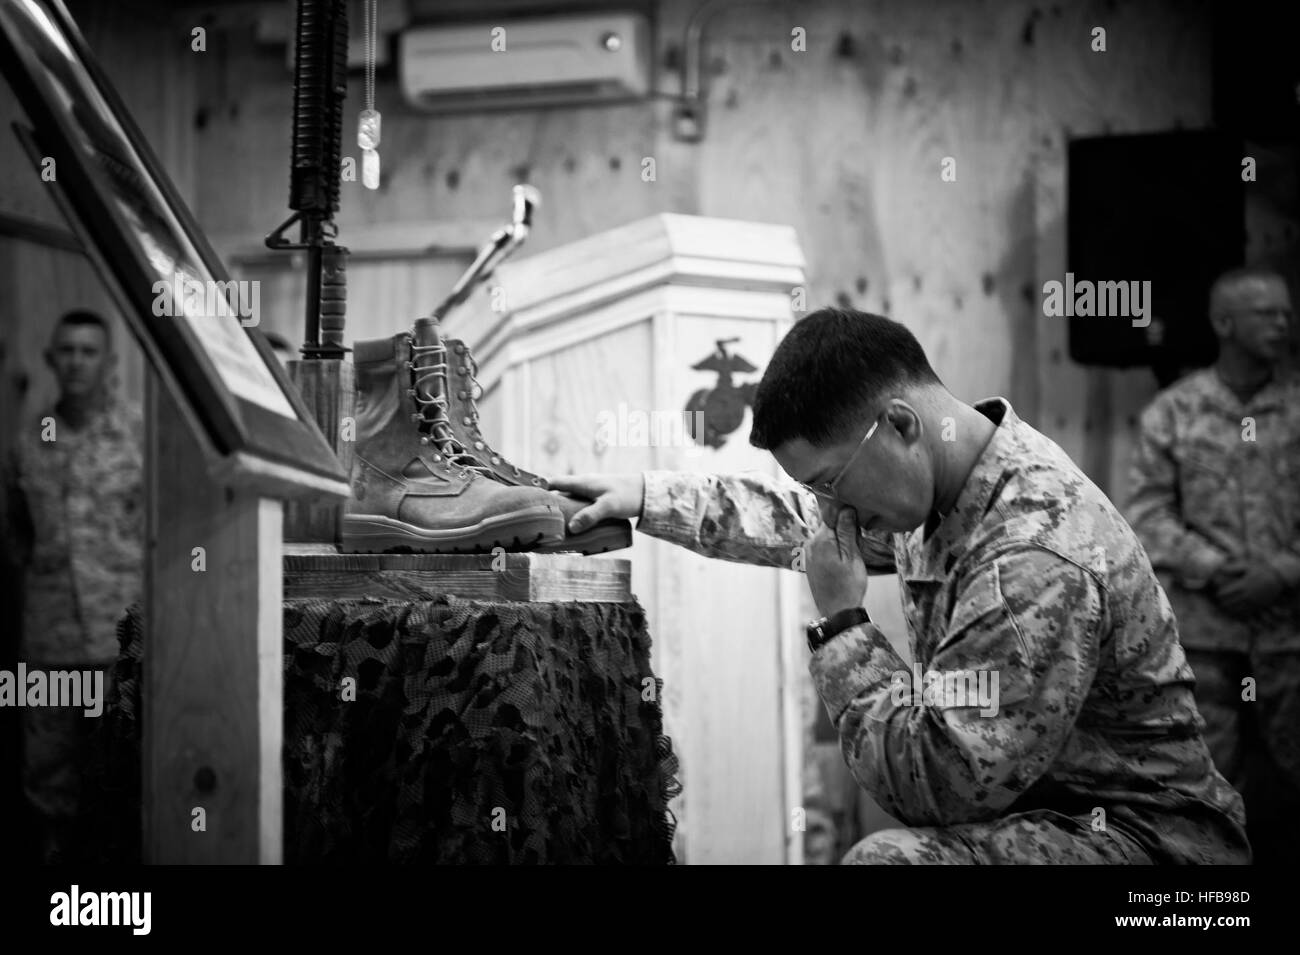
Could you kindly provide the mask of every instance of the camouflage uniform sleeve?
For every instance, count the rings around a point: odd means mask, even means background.
[[[852,773],[888,813],[912,826],[949,825],[983,821],[1002,813],[1047,770],[1071,734],[1094,677],[1104,613],[1101,586],[1078,565],[1037,547],[1021,546],[976,569],[960,588],[949,624],[927,669],[915,677],[874,624],[852,629],[819,648],[809,664],[816,686],[840,735],[843,753]],[[971,685],[960,677],[983,672],[985,683]]]
[[[1173,425],[1171,411],[1158,400],[1144,411],[1130,470],[1129,495],[1126,516],[1141,540],[1155,570],[1172,572],[1179,584],[1190,590],[1202,589],[1230,555],[1182,522],[1178,507],[1178,470],[1170,453],[1173,440]]]
[[[730,475],[713,475],[688,472],[648,471],[643,474],[645,485],[642,514],[636,528],[643,533],[676,544],[707,557],[786,569],[802,569],[802,562],[795,563],[798,550],[819,528],[822,520],[815,495],[790,482],[784,482],[756,471]],[[858,544],[868,569],[876,573],[894,573],[894,554],[889,535],[862,535]]]

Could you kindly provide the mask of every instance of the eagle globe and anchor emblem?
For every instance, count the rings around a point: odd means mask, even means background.
[[[734,384],[732,376],[737,373],[753,372],[758,369],[742,356],[728,353],[728,346],[740,341],[738,337],[716,340],[716,350],[699,362],[691,366],[694,370],[715,372],[718,377],[715,387],[699,389],[692,394],[686,405],[686,416],[689,431],[696,442],[712,448],[721,448],[728,436],[738,428],[743,420],[745,408],[751,406],[757,382]]]

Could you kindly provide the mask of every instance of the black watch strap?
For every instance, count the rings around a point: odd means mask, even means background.
[[[852,607],[812,622],[807,627],[807,640],[810,651],[814,652],[835,636],[855,626],[870,623],[870,619],[865,609],[858,607]]]

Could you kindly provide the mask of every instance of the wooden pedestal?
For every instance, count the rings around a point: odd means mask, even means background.
[[[505,553],[498,555],[339,554],[325,548],[303,545],[287,545],[284,560],[284,599],[352,599],[366,597],[412,598],[446,594],[470,599],[525,601],[586,601],[621,602],[633,599],[630,588],[631,562],[623,559],[564,554]]]

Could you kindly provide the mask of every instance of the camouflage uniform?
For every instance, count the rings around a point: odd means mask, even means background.
[[[139,411],[111,400],[77,430],[50,408],[16,436],[14,451],[6,465],[6,552],[24,573],[21,654],[29,669],[104,668],[106,694],[117,653],[116,622],[129,604],[141,598],[143,523],[141,435],[143,430]],[[24,708],[23,712],[24,788],[31,805],[48,820],[64,821],[77,814],[80,773],[94,721],[76,708]],[[53,419],[53,440],[43,440],[44,420]]]
[[[1000,698],[996,715],[981,716],[977,707],[920,699],[892,677],[909,669],[874,624],[852,628],[821,647],[809,662],[813,679],[841,738],[842,751],[856,778],[881,806],[912,829],[877,832],[852,849],[845,862],[1081,862],[1246,863],[1250,858],[1240,797],[1211,764],[1192,695],[1193,677],[1178,641],[1174,615],[1134,534],[1108,500],[1055,444],[1022,422],[1002,398],[976,405],[997,427],[949,513],[931,532],[860,536],[859,546],[869,570],[899,575],[913,658],[925,671],[996,671]],[[642,531],[712,557],[789,568],[793,551],[821,525],[815,496],[798,486],[759,475],[717,476],[647,471]]]
[[[1131,473],[1128,515],[1143,542],[1176,612],[1182,641],[1197,677],[1197,704],[1207,723],[1206,739],[1218,767],[1247,797],[1256,845],[1276,847],[1280,831],[1254,831],[1257,806],[1246,783],[1248,763],[1269,803],[1279,799],[1290,806],[1279,814],[1280,825],[1291,830],[1292,851],[1300,849],[1295,820],[1300,816],[1300,380],[1279,377],[1243,403],[1224,383],[1213,368],[1191,374],[1157,396],[1144,413]],[[1228,559],[1265,560],[1287,586],[1281,600],[1246,619],[1235,618],[1220,608],[1206,590],[1207,581]],[[1256,680],[1255,702],[1242,701],[1244,678]]]

